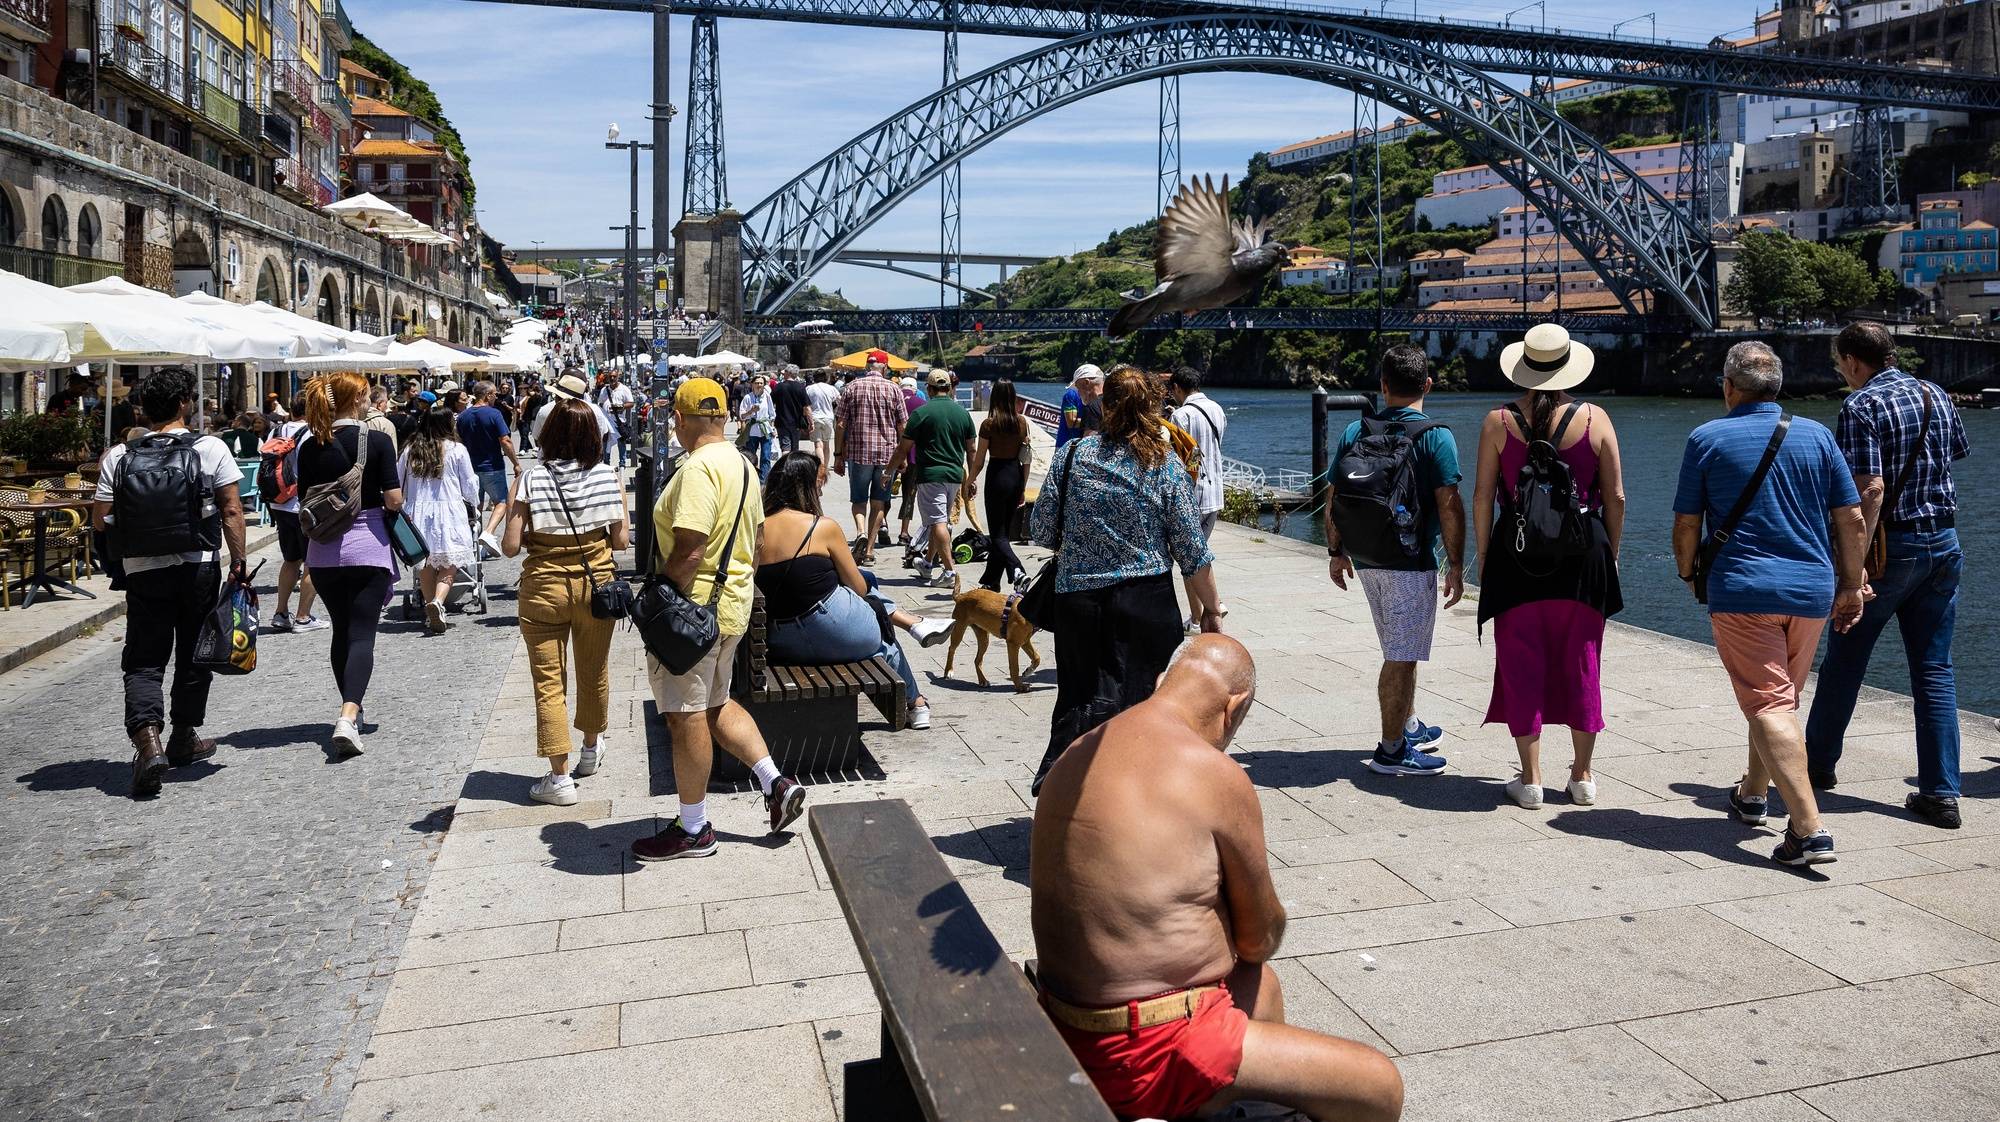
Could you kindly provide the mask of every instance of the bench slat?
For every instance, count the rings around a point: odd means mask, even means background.
[[[1038,1122],[1113,1122],[1113,1117],[1042,1010],[1019,968],[1004,953],[904,801],[890,800],[814,807],[810,828],[881,1006],[885,1035],[893,1041],[926,1118],[933,1122],[989,1122],[1000,1117]]]

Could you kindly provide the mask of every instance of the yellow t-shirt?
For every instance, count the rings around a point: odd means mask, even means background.
[[[655,534],[663,554],[671,549],[676,527],[698,531],[708,535],[703,557],[687,596],[699,603],[707,604],[739,504],[742,512],[723,593],[716,606],[720,633],[739,636],[748,630],[754,595],[755,548],[763,514],[756,476],[741,453],[726,441],[714,441],[691,453],[673,474],[653,513]]]

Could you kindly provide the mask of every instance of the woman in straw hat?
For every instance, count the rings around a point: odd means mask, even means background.
[[[1486,415],[1479,447],[1474,509],[1480,580],[1479,622],[1495,621],[1496,676],[1486,722],[1507,724],[1519,751],[1521,774],[1506,785],[1507,796],[1530,810],[1541,806],[1540,733],[1545,721],[1569,726],[1574,752],[1567,790],[1573,804],[1588,805],[1596,800],[1591,760],[1597,734],[1603,727],[1599,672],[1605,620],[1623,608],[1616,562],[1625,514],[1619,448],[1610,418],[1600,407],[1574,400],[1568,392],[1588,379],[1595,355],[1559,325],[1542,323],[1502,351],[1501,372],[1523,391],[1520,397]],[[1531,461],[1531,450],[1567,465],[1584,517],[1582,549],[1557,557],[1536,557],[1516,518],[1516,485]]]

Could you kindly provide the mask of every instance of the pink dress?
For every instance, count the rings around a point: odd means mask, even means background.
[[[1595,545],[1588,556],[1560,564],[1554,573],[1523,573],[1508,550],[1489,545],[1487,565],[1481,576],[1481,620],[1493,619],[1496,653],[1494,685],[1485,723],[1505,723],[1514,737],[1538,736],[1545,721],[1592,733],[1604,729],[1600,684],[1600,656],[1606,618],[1622,607],[1616,571],[1600,518],[1592,518]],[[1584,438],[1557,452],[1573,473],[1586,511],[1598,511],[1598,458],[1591,445],[1587,419]],[[1528,458],[1527,444],[1509,427],[1498,461],[1502,492],[1509,492]]]

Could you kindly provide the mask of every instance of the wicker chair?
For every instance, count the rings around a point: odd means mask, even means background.
[[[44,543],[47,558],[53,563],[68,568],[71,581],[87,575],[91,561],[91,543],[88,522],[78,511],[62,510],[49,513]],[[26,511],[0,509],[0,542],[4,544],[7,565],[0,572],[0,581],[10,582],[16,566],[24,577],[31,572],[34,561],[35,514]],[[27,502],[30,494],[23,487],[0,487],[0,501]],[[11,606],[9,598],[0,590],[0,606]]]

